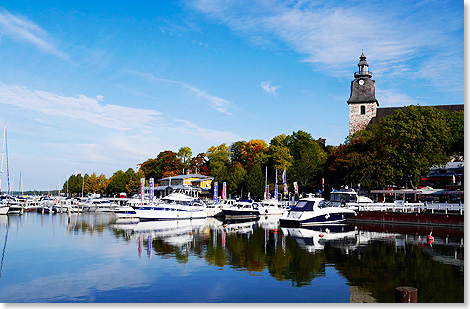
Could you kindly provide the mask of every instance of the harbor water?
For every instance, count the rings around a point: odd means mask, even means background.
[[[0,303],[221,303],[335,303],[366,302],[389,303],[395,302],[395,288],[404,286],[415,287],[418,291],[418,303],[464,303],[464,229],[364,224],[355,223],[317,228],[286,228],[279,226],[279,216],[268,216],[242,221],[226,221],[213,218],[194,220],[140,222],[118,219],[111,213],[45,214],[33,212],[14,216],[0,216],[0,248],[2,252],[0,270]]]

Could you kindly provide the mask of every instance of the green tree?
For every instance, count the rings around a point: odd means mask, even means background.
[[[91,176],[85,179],[85,192],[90,193],[94,193],[101,194],[105,193],[108,184],[108,180],[104,174],[99,175],[98,177],[95,172]]]
[[[240,162],[236,162],[231,165],[231,167],[229,171],[227,182],[227,189],[229,194],[239,194],[239,192],[241,196],[241,190],[244,186],[246,181],[247,172],[244,168],[242,164]]]
[[[207,150],[206,154],[208,158],[209,163],[210,175],[214,178],[214,182],[218,182],[220,184],[225,181],[227,181],[228,175],[228,167],[230,160],[230,151],[228,146],[225,143],[218,146],[213,146]]]
[[[427,174],[432,166],[437,165],[443,165],[447,163],[449,159],[447,153],[451,139],[449,126],[447,124],[444,112],[431,107],[412,106],[412,105],[396,111],[391,115],[383,118],[380,124],[375,132],[374,137],[383,144],[380,155],[382,161],[387,163],[393,170],[390,181],[397,185],[415,188],[415,184],[419,184],[420,176]]]
[[[130,178],[126,186],[126,190],[125,192],[129,195],[134,192],[137,193],[137,192],[140,187],[140,180],[141,178],[145,178],[145,175],[143,171],[141,170],[135,173],[134,172],[131,168],[130,170],[126,171],[126,173],[130,174]],[[132,173],[129,171],[132,170]]]
[[[265,188],[265,177],[262,170],[262,166],[261,163],[257,163],[248,170],[246,184],[247,191],[251,193],[251,198],[259,199],[263,199],[264,198]]]
[[[238,162],[245,166],[246,162],[243,160],[242,155],[243,148],[246,142],[244,141],[238,141],[233,143],[232,143],[230,147],[230,161],[233,163]]]
[[[178,151],[177,156],[182,162],[185,170],[186,169],[189,167],[190,160],[192,156],[192,152],[190,148],[191,147],[181,147]],[[184,175],[184,172],[183,173]]]
[[[106,192],[109,194],[118,194],[122,192],[123,192],[127,193],[126,186],[130,179],[130,175],[121,170],[118,170],[110,177],[108,186],[107,187]]]
[[[327,157],[325,152],[322,148],[317,140],[313,139],[309,133],[300,130],[287,137],[287,146],[294,159],[288,174],[293,181],[298,181],[303,186],[316,183],[322,174]]]
[[[453,111],[455,112],[446,113],[446,123],[449,128],[450,132],[450,140],[448,154],[450,156],[464,156],[464,111]]]
[[[142,164],[140,169],[144,174],[144,178],[148,179],[152,178],[156,179],[160,179],[162,171],[161,170],[161,166],[157,159],[148,159]]]

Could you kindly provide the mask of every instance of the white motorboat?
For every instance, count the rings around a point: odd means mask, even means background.
[[[258,205],[258,209],[259,209],[261,215],[282,215],[286,210],[286,208],[282,207],[277,199],[266,199],[261,201]]]
[[[141,221],[148,220],[164,220],[187,219],[206,218],[207,214],[204,210],[204,203],[196,198],[180,193],[172,193],[167,196],[160,199],[153,203],[149,203],[148,205],[143,205],[135,208],[136,215]]]
[[[368,197],[359,195],[354,189],[342,189],[339,191],[334,191],[330,192],[330,201],[333,206],[339,206],[349,208],[354,210],[359,208],[359,206],[363,206],[372,205],[373,201]]]
[[[8,214],[23,214],[23,206],[20,200],[16,198],[12,198],[8,200],[7,199],[7,204],[9,207],[7,215]]]
[[[97,197],[92,197],[86,201],[83,206],[84,211],[97,212],[112,212],[114,207],[115,208],[119,206],[116,202],[115,202],[108,199]]]
[[[6,215],[8,213],[9,207],[8,205],[1,203],[0,206],[0,215]]]
[[[339,223],[344,221],[355,214],[355,211],[342,207],[333,207],[330,203],[319,197],[315,197],[310,193],[307,197],[300,199],[297,203],[288,213],[284,213],[280,220],[280,224],[284,226],[304,226],[322,224],[330,224]]]
[[[258,207],[260,205],[252,200],[241,200],[236,202],[232,205],[227,207],[222,208],[223,213],[226,219],[237,218],[258,217],[260,214]]]
[[[219,203],[211,204],[206,204],[204,208],[205,211],[209,217],[222,217],[224,216],[223,212],[223,208],[226,208],[231,206],[237,201],[233,199],[223,199],[218,202]]]
[[[115,215],[119,218],[123,219],[127,219],[138,218],[134,208],[126,204],[126,205],[115,207],[117,208],[113,208],[113,211]]]

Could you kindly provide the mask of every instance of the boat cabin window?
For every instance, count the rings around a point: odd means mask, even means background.
[[[331,205],[326,201],[323,200],[319,202],[318,207],[319,208],[331,207]]]
[[[292,210],[295,211],[312,211],[315,203],[314,201],[299,201]]]

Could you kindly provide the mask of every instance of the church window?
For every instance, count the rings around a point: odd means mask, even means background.
[[[366,109],[364,105],[362,105],[361,108],[361,115],[365,115],[366,113]]]

